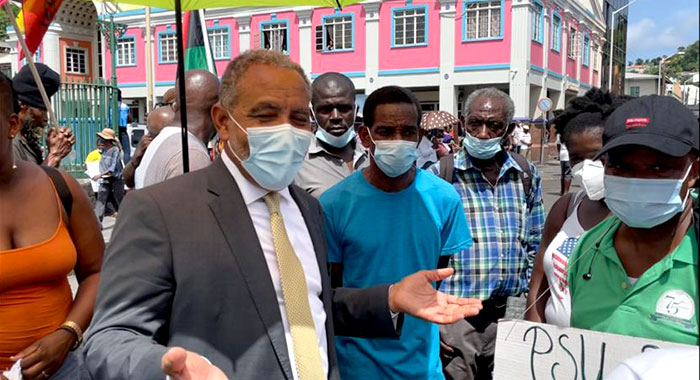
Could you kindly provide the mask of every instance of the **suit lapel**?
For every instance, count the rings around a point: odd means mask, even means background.
[[[286,344],[284,329],[273,283],[252,221],[237,184],[221,159],[218,159],[209,169],[209,191],[217,196],[208,204],[222,231],[245,280],[251,298],[254,302],[258,313],[266,328],[267,334],[271,342],[279,362],[288,380],[293,379],[291,366]]]
[[[321,207],[313,207],[310,203],[311,197],[304,193],[304,190],[295,186],[290,186],[290,193],[297,204],[301,212],[310,235],[315,251],[322,282],[322,291],[321,298],[324,305],[326,316],[326,320],[325,327],[327,339],[327,350],[329,366],[329,379],[338,379],[333,323],[332,300],[332,292],[327,261],[327,248],[325,238],[324,216],[319,212]]]

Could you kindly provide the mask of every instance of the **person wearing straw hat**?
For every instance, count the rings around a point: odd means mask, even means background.
[[[12,78],[12,84],[20,105],[20,111],[19,115],[22,126],[21,132],[14,141],[14,159],[29,161],[41,165],[59,168],[62,159],[70,153],[75,142],[75,138],[72,132],[66,128],[55,129],[51,128],[46,138],[48,152],[45,157],[42,148],[42,139],[48,122],[46,106],[43,101],[38,87],[31,73],[29,66],[25,66]],[[60,76],[48,66],[40,63],[36,63],[37,70],[49,98],[57,92],[60,86]]]
[[[95,205],[95,213],[100,222],[103,220],[107,203],[111,201],[117,212],[124,195],[123,164],[118,140],[114,131],[110,128],[106,128],[97,134],[98,140],[98,146],[102,151],[99,168],[100,173],[95,175],[92,179],[100,182]]]
[[[568,277],[571,299],[571,326],[596,331],[695,345],[699,344],[698,321],[698,232],[698,196],[691,190],[698,180],[700,164],[698,159],[700,150],[698,121],[689,109],[672,97],[652,95],[631,100],[621,106],[607,119],[603,133],[603,147],[596,157],[605,161],[604,185],[606,205],[613,214],[581,237],[569,259]]]

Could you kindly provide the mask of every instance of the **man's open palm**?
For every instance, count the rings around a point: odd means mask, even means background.
[[[440,324],[453,324],[463,318],[477,315],[482,308],[481,301],[476,299],[458,297],[445,294],[436,290],[433,283],[444,279],[455,273],[452,267],[428,271],[420,271],[406,277],[390,288],[389,302],[391,310],[395,312],[403,312],[428,321]]]
[[[168,350],[162,359],[161,367],[164,373],[169,376],[171,380],[228,380],[227,376],[217,367],[213,365],[201,356],[193,352],[185,350],[179,347],[175,347]]]

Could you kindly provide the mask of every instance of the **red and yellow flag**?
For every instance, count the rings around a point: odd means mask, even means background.
[[[29,50],[32,55],[35,53],[61,5],[63,0],[24,0],[22,3],[22,8],[17,17],[17,22],[21,32],[24,33],[26,42]],[[24,59],[24,51],[20,48],[20,59]]]

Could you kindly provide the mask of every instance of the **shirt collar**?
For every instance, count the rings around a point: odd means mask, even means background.
[[[314,138],[308,152],[309,156],[314,155],[322,154],[326,154],[340,159],[337,155],[332,153],[325,149],[321,143],[319,142],[318,138]],[[355,150],[353,158],[353,162],[356,163],[358,162],[360,158],[366,156],[366,151],[358,139],[355,140],[350,143],[355,145]]]
[[[466,153],[466,148],[461,148],[458,152],[455,158],[455,168],[461,170],[468,170],[470,169],[481,170],[472,164],[470,156]],[[520,166],[511,155],[510,153],[506,152],[506,159],[501,169],[501,173],[498,178],[512,168],[518,171],[522,172],[523,170]]]
[[[688,264],[698,266],[698,258],[695,252],[697,252],[698,242],[695,235],[695,229],[694,224],[690,224],[688,230],[678,246],[668,255],[659,261],[669,260],[682,262]],[[610,216],[614,219],[611,225],[604,234],[598,239],[601,239],[600,251],[610,260],[620,263],[618,255],[614,245],[614,235],[623,222],[617,216]],[[688,249],[684,249],[686,244]]]
[[[248,180],[241,172],[237,165],[229,158],[228,154],[224,152],[221,155],[223,162],[238,186],[246,206],[248,206],[255,202],[260,200],[271,191],[262,188]],[[282,198],[286,199],[289,201],[293,201],[288,188],[286,188],[278,192]]]

